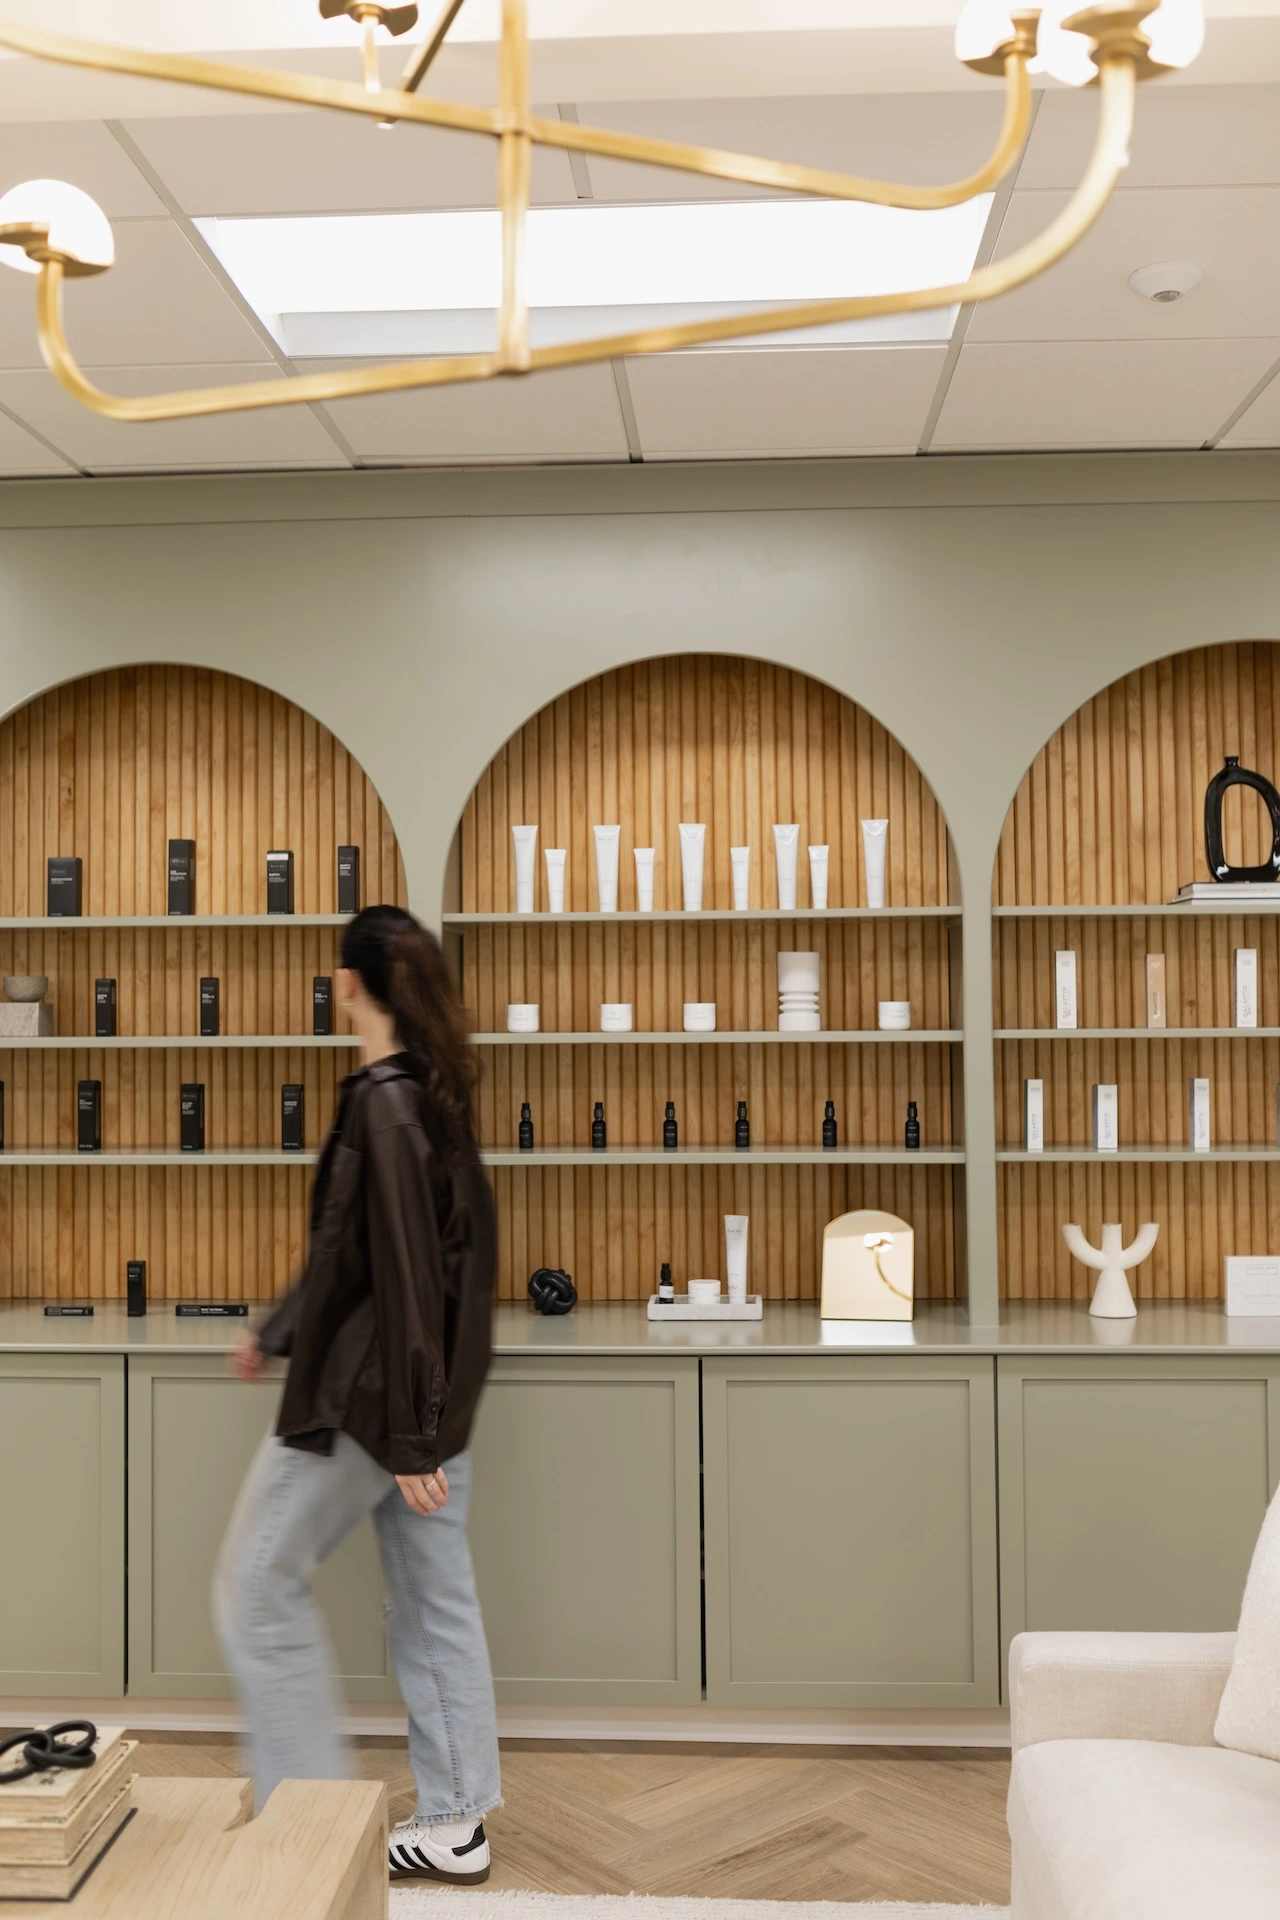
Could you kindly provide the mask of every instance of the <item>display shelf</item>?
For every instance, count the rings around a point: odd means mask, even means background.
[[[1269,1039],[1280,1038],[1280,1027],[1225,1027],[1156,1028],[1142,1027],[1120,1028],[1094,1028],[996,1029],[993,1036],[997,1041],[1080,1040],[1184,1040]]]
[[[528,1151],[503,1147],[485,1147],[481,1153],[485,1164],[492,1167],[536,1169],[540,1167],[625,1167],[738,1166],[743,1167],[845,1165],[885,1166],[896,1165],[952,1166],[965,1164],[963,1149],[898,1149],[849,1146],[826,1150],[819,1147],[764,1147],[741,1150],[732,1147],[682,1148],[670,1152],[659,1147],[606,1149],[543,1147]]]
[[[68,1148],[6,1149],[0,1150],[0,1170],[16,1167],[160,1167],[177,1166],[246,1167],[307,1166],[315,1163],[319,1150],[285,1151],[275,1148],[227,1148],[185,1152],[177,1148],[137,1149],[107,1149],[91,1152]]]
[[[443,927],[454,929],[485,926],[520,927],[551,927],[567,925],[607,926],[620,924],[645,925],[657,923],[715,923],[867,921],[909,921],[938,920],[958,923],[962,916],[959,906],[799,909],[730,909],[630,911],[603,913],[599,911],[518,913],[514,912],[449,912],[442,916]]]
[[[336,928],[350,923],[351,915],[327,914],[263,914],[240,915],[177,915],[117,916],[112,915],[35,917],[0,917],[0,931],[59,931],[105,929],[163,929],[178,930],[207,928]]]
[[[996,1161],[1034,1165],[1040,1163],[1078,1163],[1106,1165],[1114,1163],[1145,1164],[1236,1162],[1280,1162],[1280,1146],[1237,1146],[1227,1145],[1214,1148],[1207,1152],[1198,1152],[1189,1147],[1135,1146],[1100,1152],[1090,1147],[1047,1147],[1041,1152],[1028,1152],[1023,1148],[997,1147]]]
[[[1274,899],[1249,903],[1233,900],[1216,903],[1111,904],[995,906],[991,909],[993,919],[1092,918],[1097,919],[1146,918],[1244,917],[1280,914],[1280,901]]]
[[[361,1044],[356,1035],[228,1035],[208,1036],[186,1035],[127,1035],[105,1036],[82,1035],[0,1036],[0,1050],[68,1050],[210,1049],[215,1050],[293,1048],[352,1050]]]
[[[770,1029],[760,1030],[695,1032],[679,1031],[582,1032],[478,1033],[471,1037],[477,1046],[510,1046],[624,1044],[663,1045],[848,1044],[911,1043],[934,1044],[963,1043],[964,1034],[960,1029],[882,1031],[875,1029],[836,1030],[795,1033]]]

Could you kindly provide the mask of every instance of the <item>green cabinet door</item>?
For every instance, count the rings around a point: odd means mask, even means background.
[[[1185,1631],[1234,1629],[1253,1545],[1280,1466],[1280,1361],[1273,1356],[1209,1359],[1112,1356],[999,1360],[1001,1591],[1004,1640],[1025,1629]]]
[[[124,1361],[116,1355],[5,1355],[0,1363],[0,1695],[87,1698],[120,1695],[124,1688]]]
[[[210,1616],[210,1586],[219,1549],[238,1491],[255,1452],[274,1421],[279,1392],[277,1384],[247,1385],[232,1380],[221,1357],[130,1358],[129,1366],[129,1692],[172,1698],[224,1697],[230,1692]],[[397,1699],[383,1632],[383,1588],[372,1526],[365,1522],[321,1569],[316,1584],[348,1698],[355,1700]]]
[[[699,1529],[698,1372],[697,1358],[676,1355],[668,1359],[510,1358],[495,1363],[473,1438],[472,1548],[499,1699],[511,1702],[658,1704],[698,1702],[701,1694]]]
[[[993,1362],[924,1357],[775,1359],[749,1356],[703,1360],[703,1393],[707,1700],[716,1705],[782,1706],[985,1707],[998,1699]]]

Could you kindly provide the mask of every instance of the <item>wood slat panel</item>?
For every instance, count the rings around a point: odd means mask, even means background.
[[[0,917],[44,914],[48,856],[79,853],[83,860],[85,915],[166,913],[168,838],[196,839],[196,912],[235,915],[265,911],[265,855],[269,846],[293,848],[298,913],[335,911],[337,844],[361,845],[363,899],[405,902],[403,867],[390,824],[364,771],[326,729],[288,702],[241,679],[211,671],[159,666],[97,674],[44,696],[0,724]],[[336,934],[282,923],[278,929],[110,929],[77,923],[56,931],[0,930],[0,971],[48,974],[57,1033],[86,1035],[85,1047],[48,1052],[0,1048],[8,1146],[73,1146],[77,1079],[103,1080],[103,1145],[128,1149],[177,1145],[179,1085],[193,1079],[206,1085],[206,1140],[210,1148],[278,1144],[280,1084],[305,1084],[307,1144],[319,1142],[352,1055],[312,1049],[215,1050],[198,1046],[198,981],[205,974],[221,979],[223,1033],[286,1035],[310,1032],[312,977],[334,971]],[[156,1297],[265,1298],[283,1289],[302,1252],[308,1180],[306,1168],[114,1169],[87,1164],[81,1169],[0,1169],[0,1297],[119,1297],[128,1258],[147,1259],[149,1289]],[[136,1052],[92,1048],[94,981],[116,978],[118,1033],[191,1035],[190,1047]]]
[[[830,845],[830,906],[864,904],[860,818],[889,817],[887,902],[920,906],[948,903],[949,848],[944,820],[919,771],[884,729],[842,696],[784,668],[709,656],[652,661],[586,682],[533,717],[486,769],[463,814],[456,865],[462,911],[499,912],[515,907],[511,824],[539,824],[536,906],[546,909],[544,848],[567,848],[566,908],[597,908],[593,824],[620,823],[619,908],[635,910],[634,845],[655,847],[655,908],[681,907],[680,820],[707,824],[703,906],[732,906],[730,845],[752,846],[751,905],[777,906],[773,822],[799,822],[798,903],[809,905],[807,844]],[[498,1171],[502,1297],[521,1297],[533,1266],[565,1265],[586,1299],[644,1299],[655,1287],[659,1262],[670,1257],[679,1282],[696,1273],[722,1274],[722,1213],[751,1214],[751,1286],[771,1298],[815,1297],[823,1226],[853,1206],[887,1206],[916,1225],[919,1292],[943,1298],[955,1294],[955,1181],[949,1168],[672,1168]],[[877,999],[910,998],[917,1027],[951,1025],[949,936],[936,922],[626,925],[468,929],[462,941],[464,992],[479,1031],[502,1031],[509,1001],[538,1000],[544,1031],[596,1031],[601,1000],[631,1000],[638,1030],[679,1031],[685,1000],[715,1000],[722,1030],[777,1029],[776,953],[802,946],[822,953],[822,1016],[827,1029],[874,1028]],[[925,1144],[951,1145],[958,1080],[950,1046],[817,1046],[792,1044],[484,1048],[480,1094],[481,1140],[513,1146],[521,1101],[531,1101],[539,1145],[588,1145],[593,1102],[604,1100],[611,1145],[659,1144],[664,1102],[675,1099],[683,1146],[731,1143],[737,1099],[748,1099],[754,1143],[819,1146],[823,1102],[835,1098],[842,1144],[899,1144],[908,1099],[918,1100]]]
[[[1197,650],[1166,659],[1116,682],[1073,715],[1027,770],[1005,824],[993,879],[996,905],[1167,904],[1188,881],[1208,881],[1203,832],[1204,789],[1229,752],[1273,779],[1280,775],[1280,689],[1274,643],[1246,643]],[[1138,1298],[1220,1299],[1225,1255],[1280,1251],[1280,1165],[1030,1166],[1000,1167],[1001,1293],[1010,1298],[1087,1299],[1093,1279],[1065,1252],[1059,1224],[1076,1219],[1093,1238],[1104,1220],[1121,1220],[1130,1234],[1146,1218],[1162,1224],[1155,1253],[1130,1279]],[[1232,1026],[1234,1017],[1233,948],[1258,949],[1260,1025],[1280,1026],[1280,918],[1254,915],[1194,919],[1172,914],[1112,921],[1071,917],[994,923],[995,1026],[1012,1029],[1052,1027],[1055,950],[1076,951],[1080,1026],[1145,1028],[1145,956],[1165,954],[1169,1027]],[[1280,1041],[1230,1040],[996,1042],[997,1132],[1002,1142],[1020,1143],[1023,1077],[1044,1078],[1046,1145],[1088,1144],[1092,1084],[1118,1084],[1121,1145],[1186,1144],[1188,1078],[1210,1077],[1214,1144],[1275,1145]],[[1270,825],[1256,797],[1233,791],[1224,812],[1227,859],[1253,865],[1270,853]]]

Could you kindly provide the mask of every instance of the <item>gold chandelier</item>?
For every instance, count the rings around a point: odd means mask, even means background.
[[[31,181],[0,197],[0,261],[37,275],[37,326],[44,359],[65,390],[89,409],[116,421],[144,422],[346,399],[696,347],[731,339],[986,301],[1025,283],[1062,258],[1098,219],[1127,163],[1137,82],[1193,60],[1204,36],[1200,0],[1074,6],[1074,0],[1051,0],[1042,8],[1010,8],[999,0],[967,0],[956,30],[956,55],[975,72],[1004,77],[1006,107],[997,146],[979,171],[947,186],[918,188],[551,120],[532,113],[526,0],[503,0],[498,106],[487,108],[418,97],[418,91],[465,0],[448,0],[426,42],[415,52],[397,88],[383,89],[378,74],[376,32],[404,33],[417,21],[417,7],[374,0],[319,0],[322,17],[351,16],[362,28],[362,81],[345,82],[79,41],[0,20],[0,44],[18,53],[70,65],[367,116],[381,124],[410,123],[490,136],[497,141],[502,274],[496,351],[139,397],[106,393],[86,378],[67,342],[62,313],[63,281],[105,271],[114,261],[114,241],[106,217],[86,193],[56,181]],[[1068,205],[1032,242],[953,285],[811,302],[551,345],[531,346],[523,258],[534,146],[643,164],[764,189],[913,210],[953,207],[995,187],[1020,153],[1030,122],[1030,73],[1037,71],[1100,91],[1099,127],[1091,160]]]

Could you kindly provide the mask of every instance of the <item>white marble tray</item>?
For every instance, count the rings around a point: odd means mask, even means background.
[[[762,1316],[762,1296],[748,1294],[742,1305],[731,1304],[723,1293],[718,1303],[708,1304],[690,1301],[687,1295],[677,1293],[673,1302],[662,1305],[655,1293],[648,1301],[648,1319],[652,1321],[695,1321],[718,1322],[761,1320]]]

